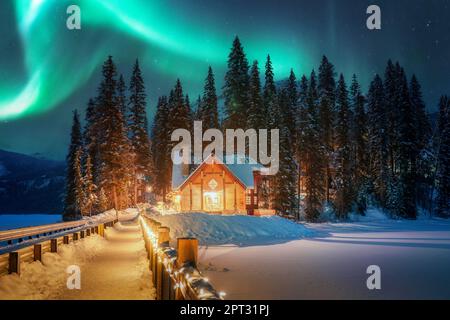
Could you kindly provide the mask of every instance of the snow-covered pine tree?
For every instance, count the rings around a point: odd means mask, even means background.
[[[124,121],[128,120],[127,119],[127,115],[126,94],[126,85],[122,74],[121,74],[118,81],[117,86],[117,102],[121,111],[124,116]]]
[[[267,112],[267,123],[268,129],[272,129],[279,128],[278,125],[280,122],[280,115],[279,108],[277,98],[277,93],[274,79],[274,75],[273,68],[271,60],[270,55],[268,55],[266,60],[265,69],[265,82],[263,90],[263,98],[265,107],[264,107]]]
[[[71,139],[68,153],[66,159],[67,164],[66,175],[66,184],[63,219],[67,221],[80,218],[81,214],[81,208],[83,193],[82,177],[81,160],[83,144],[80,120],[76,109],[73,113],[73,122],[71,132]]]
[[[82,169],[82,164],[83,150],[81,146],[76,151],[73,165],[74,179],[74,188],[75,202],[74,204],[75,212],[77,212],[77,216],[83,213],[84,197],[84,185]]]
[[[99,191],[98,195],[97,206],[96,204],[97,210],[96,208],[97,212],[102,213],[108,210],[109,206],[109,202],[104,189],[102,187]]]
[[[416,197],[418,204],[423,207],[427,206],[428,197],[427,197],[429,188],[433,183],[430,178],[432,170],[430,158],[430,147],[432,132],[431,125],[426,111],[426,107],[422,97],[421,85],[414,74],[411,78],[409,86],[410,99],[415,118],[415,128],[417,148],[417,157],[415,167],[417,168],[416,177]]]
[[[185,96],[185,107],[187,111],[189,118],[189,128],[188,128],[191,134],[191,137],[195,136],[194,135],[194,124],[195,114],[193,110],[192,109],[189,96],[187,93]],[[192,158],[193,160],[193,155]]]
[[[290,105],[289,97],[286,90],[284,89],[279,92],[277,105],[280,106],[281,117],[279,117],[281,122],[277,125],[280,129],[279,154],[279,170],[273,180],[273,206],[277,213],[285,215],[286,214],[297,217],[296,187],[297,177],[292,172],[297,172],[297,168],[292,150],[292,141],[289,129],[285,122]]]
[[[247,124],[247,128],[253,129],[257,130],[266,128],[267,120],[267,113],[263,102],[261,89],[260,74],[258,65],[258,61],[255,60],[252,65],[250,72],[250,93]]]
[[[334,131],[335,133],[336,162],[334,165],[336,171],[335,176],[336,197],[334,200],[334,204],[337,216],[342,219],[346,218],[351,209],[354,197],[352,188],[353,182],[352,178],[353,170],[351,140],[351,134],[350,121],[352,117],[349,103],[347,87],[343,76],[341,73],[337,86],[336,93],[336,119]]]
[[[204,131],[211,129],[219,129],[218,103],[217,98],[214,75],[213,71],[211,67],[209,67],[207,76],[205,80],[204,88],[203,97],[201,105],[201,118]]]
[[[299,215],[302,207],[302,200],[300,196],[305,185],[302,185],[306,162],[306,149],[305,147],[307,143],[306,138],[306,130],[308,123],[308,116],[307,112],[308,108],[308,94],[309,90],[308,85],[308,81],[307,76],[303,75],[300,81],[298,96],[298,100],[297,109],[295,114],[295,118],[296,128],[295,133],[297,142],[296,147],[296,156],[298,167],[298,192],[299,197],[298,210]]]
[[[399,111],[398,144],[398,180],[401,198],[400,205],[391,209],[402,217],[416,219],[416,168],[418,153],[418,143],[415,130],[415,113],[410,98],[407,79],[403,69],[400,69],[400,90],[399,103],[398,107]]]
[[[321,212],[324,199],[325,187],[326,162],[324,160],[325,152],[320,142],[321,134],[319,119],[319,98],[317,88],[316,74],[313,69],[310,77],[308,94],[305,127],[305,142],[303,147],[304,153],[305,168],[304,171],[306,196],[305,201],[305,216],[308,221],[317,221]]]
[[[385,106],[386,108],[383,83],[380,76],[376,75],[373,81],[371,82],[367,98],[368,112],[368,149],[370,177],[373,184],[375,198],[382,207],[386,208],[388,199],[387,198],[387,184],[389,183],[390,177],[388,166],[388,155],[387,128],[388,124]]]
[[[202,119],[202,99],[200,95],[199,95],[196,102],[196,109],[194,113],[194,120],[197,121],[201,121]]]
[[[394,64],[391,60],[389,60],[386,67],[385,73],[384,88],[385,92],[384,94],[386,114],[386,119],[388,123],[386,134],[387,138],[388,154],[389,158],[388,163],[391,172],[391,176],[394,177],[396,173],[396,170],[398,155],[397,156],[399,145],[398,138],[399,134],[398,132],[400,117],[399,111],[400,95],[399,89],[400,87],[400,74],[401,68],[398,63]]]
[[[324,148],[326,157],[325,161],[327,162],[326,171],[325,184],[326,200],[330,202],[330,193],[332,177],[332,168],[331,168],[334,149],[333,146],[333,126],[335,115],[335,90],[336,90],[334,66],[329,61],[327,57],[323,55],[319,71],[318,83],[319,105],[319,119],[321,134],[320,142]]]
[[[410,83],[409,90],[412,107],[413,111],[414,109],[416,134],[419,145],[418,144],[419,149],[423,149],[428,143],[431,136],[431,128],[430,121],[427,114],[425,104],[423,100],[422,91],[421,86],[416,76],[414,74],[411,78]]]
[[[98,109],[95,103],[94,99],[89,99],[85,115],[85,126],[83,134],[86,156],[89,155],[92,165],[92,170],[93,180],[96,184],[98,180],[98,172],[97,168],[99,167],[98,155],[99,145],[99,136],[98,127],[99,123],[98,116]],[[83,160],[86,161],[86,159]]]
[[[287,93],[288,97],[288,105],[284,113],[284,121],[289,131],[291,138],[291,150],[295,153],[297,143],[295,130],[296,122],[296,114],[298,107],[298,95],[297,80],[293,69],[291,69],[286,88]]]
[[[148,123],[146,109],[146,99],[145,86],[138,60],[136,60],[131,77],[129,90],[130,94],[129,101],[129,133],[134,161],[134,166],[135,170],[132,181],[134,187],[133,194],[134,198],[132,202],[137,203],[142,202],[144,193],[145,181],[149,179],[151,170],[152,160],[150,144],[150,139],[148,133]]]
[[[281,126],[283,121],[278,99],[276,85],[275,85],[273,68],[270,56],[269,54],[266,59],[265,70],[265,83],[263,89],[263,98],[264,108],[267,112],[266,119],[266,129],[280,129],[280,136],[282,127]],[[277,179],[271,176],[270,184],[270,188],[268,188],[268,195],[269,201],[273,206],[276,196],[277,198]],[[268,145],[271,146],[271,136],[268,136]],[[268,151],[271,153],[271,150]]]
[[[169,113],[170,111],[168,101],[166,96],[161,96],[158,101],[157,109],[152,129],[152,144],[153,164],[152,168],[153,176],[153,185],[155,193],[162,196],[165,203],[166,194],[170,186],[169,173],[172,169],[170,166],[170,148],[169,144],[170,142]]]
[[[113,208],[120,209],[121,197],[126,196],[119,193],[127,181],[126,179],[129,168],[129,143],[125,126],[125,121],[117,100],[117,91],[116,68],[111,56],[110,55],[103,65],[102,72],[103,78],[99,88],[99,94],[97,100],[98,115],[97,120],[99,136],[98,161],[99,161],[98,174],[98,185],[100,189],[104,189],[106,196],[111,199],[108,208]]]
[[[191,124],[191,128],[193,125],[192,123],[194,118],[194,113],[192,111],[189,95],[187,93],[185,96],[185,105],[187,110],[188,110],[190,118]]]
[[[83,186],[84,192],[83,211],[83,215],[87,215],[91,216],[94,212],[93,210],[97,200],[96,191],[96,187],[93,180],[92,169],[92,164],[91,159],[89,155],[87,155],[84,167]]]
[[[350,103],[353,114],[351,134],[352,138],[352,148],[354,167],[353,178],[354,182],[356,209],[359,214],[364,214],[367,206],[367,199],[369,190],[368,177],[368,168],[367,135],[367,121],[365,107],[365,97],[362,95],[360,86],[355,75],[353,75],[352,82],[350,89]]]
[[[441,217],[450,217],[450,102],[449,97],[445,96],[441,98],[439,108],[438,133],[437,171],[437,187],[436,214]]]
[[[169,122],[170,132],[176,129],[182,128],[186,129],[190,131],[192,126],[191,119],[191,112],[188,105],[186,103],[182,87],[181,82],[178,78],[176,84],[171,94],[169,101],[169,106],[170,110],[169,115]]]
[[[245,128],[247,121],[247,110],[249,99],[249,64],[240,41],[238,37],[235,37],[232,48],[228,58],[228,69],[225,76],[225,83],[223,87],[223,93],[225,100],[224,106],[225,108],[225,117],[223,127],[232,129]]]
[[[192,120],[193,119],[189,104],[187,104],[183,91],[181,82],[178,78],[174,88],[171,92],[168,103],[169,109],[167,128],[168,128],[168,147],[168,159],[170,164],[170,168],[168,170],[168,180],[171,181],[172,173],[172,162],[171,158],[170,153],[172,149],[178,142],[171,142],[171,136],[172,132],[177,129],[185,129],[192,133],[193,129],[193,125]]]

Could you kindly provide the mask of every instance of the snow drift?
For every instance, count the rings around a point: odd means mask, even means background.
[[[200,245],[215,245],[232,244],[240,246],[246,246],[281,243],[301,238],[314,236],[315,232],[302,225],[277,216],[262,217],[239,215],[212,215],[201,213],[179,213],[181,214],[159,215],[149,215],[160,222],[165,226],[169,226],[170,230],[171,239],[175,239],[179,237],[196,237],[199,241]]]

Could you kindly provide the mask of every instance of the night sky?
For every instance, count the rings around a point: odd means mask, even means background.
[[[323,54],[327,55],[339,73],[343,72],[348,81],[353,73],[357,74],[365,89],[375,73],[383,73],[386,62],[389,58],[400,61],[410,76],[414,72],[423,86],[424,96],[430,111],[435,110],[440,94],[450,94],[450,0],[338,0],[114,0],[8,0],[0,2],[0,148],[27,154],[39,153],[48,158],[64,159],[70,132],[71,110],[77,108],[83,112],[88,98],[95,95],[102,63],[109,54],[113,56],[121,73],[128,79],[133,62],[139,57],[145,79],[149,98],[148,111],[151,117],[154,113],[157,97],[168,92],[178,76],[193,102],[201,91],[209,64],[214,68],[218,88],[222,87],[227,58],[234,36],[239,35],[250,62],[257,58],[262,68],[267,53],[271,55],[277,80],[285,79],[291,67],[299,77],[317,67]],[[382,12],[382,30],[371,31],[366,28],[366,8],[371,4],[380,5]],[[66,9],[72,3],[81,7],[82,30],[68,30],[66,26]]]

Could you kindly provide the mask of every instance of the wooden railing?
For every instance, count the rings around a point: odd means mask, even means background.
[[[194,238],[177,238],[177,250],[170,246],[170,229],[161,225],[162,224],[142,214],[139,219],[143,233],[146,248],[148,255],[150,267],[153,275],[153,283],[156,290],[156,298],[159,300],[222,300],[224,295],[222,292],[217,292],[209,282],[200,272],[197,268],[198,248],[198,240]]]
[[[104,236],[106,227],[111,227],[118,222],[118,218],[108,218],[94,223],[85,220],[39,226],[2,231],[0,233],[0,275],[15,273],[20,274],[20,266],[21,262],[41,261],[43,253],[50,252],[58,252],[59,245],[67,245],[71,243],[95,233]]]

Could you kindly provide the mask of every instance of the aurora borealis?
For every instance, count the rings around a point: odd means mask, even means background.
[[[423,86],[425,98],[430,109],[434,108],[440,94],[450,92],[450,35],[450,4],[449,0],[375,1],[382,9],[382,31],[368,31],[365,25],[366,9],[373,1],[345,0],[341,1],[271,0],[149,0],[7,0],[0,3],[0,148],[29,154],[39,152],[49,157],[63,159],[70,121],[70,110],[77,109],[84,110],[87,99],[95,94],[101,63],[110,53],[127,79],[135,57],[140,59],[146,82],[149,100],[149,113],[153,114],[157,97],[168,92],[178,76],[193,102],[201,91],[208,64],[213,67],[220,88],[225,70],[227,56],[234,36],[239,34],[250,61],[258,59],[262,68],[266,54],[271,54],[277,79],[284,79],[292,66],[298,77],[317,66],[322,54],[326,54],[335,65],[337,72],[343,72],[348,78],[353,73],[358,74],[364,86],[376,72],[383,72],[384,64],[388,58],[399,60],[409,72],[416,72]],[[82,30],[68,30],[66,26],[66,7],[76,3],[81,9]]]

